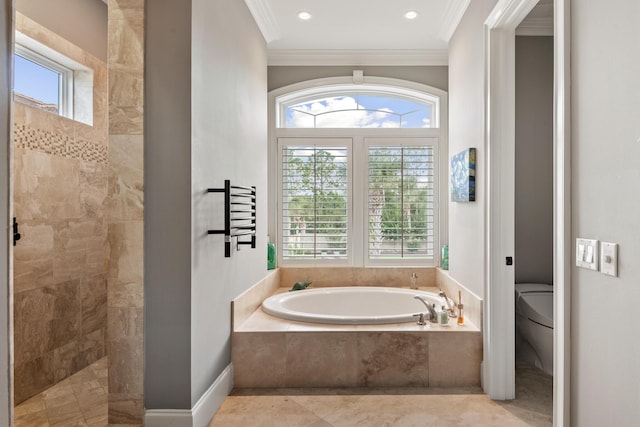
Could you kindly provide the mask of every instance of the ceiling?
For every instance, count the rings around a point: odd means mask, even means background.
[[[448,43],[466,10],[472,0],[244,0],[266,40],[270,65],[448,65]],[[553,35],[553,0],[541,0],[517,29],[517,35]],[[404,16],[407,11],[414,11],[419,14],[415,20],[408,20]],[[311,19],[304,21],[296,16],[303,11],[311,13]]]
[[[472,0],[244,0],[267,42],[269,65],[448,65],[448,43],[466,10]],[[553,0],[541,0],[518,28],[517,35],[553,35]],[[309,12],[313,17],[305,21],[298,18],[298,12]],[[418,12],[418,17],[411,21],[403,16],[408,11]]]
[[[336,61],[342,53],[352,58],[370,59],[374,56],[381,58],[388,56],[395,58],[396,64],[402,55],[427,65],[446,65],[448,42],[471,0],[245,0],[266,40],[271,64],[274,58],[289,61],[296,57],[309,59],[309,55],[324,56],[323,63],[327,65],[340,65],[327,62],[329,55]],[[296,16],[302,11],[309,12],[313,17],[305,22]],[[417,11],[418,17],[413,20],[405,19],[404,14],[409,11]]]

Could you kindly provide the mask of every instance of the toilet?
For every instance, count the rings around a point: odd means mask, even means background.
[[[521,358],[541,369],[549,375],[553,375],[553,286],[548,284],[528,283],[515,284],[516,337],[516,351]]]

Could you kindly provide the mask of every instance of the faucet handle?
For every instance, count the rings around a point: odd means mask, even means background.
[[[413,317],[417,319],[417,325],[422,325],[420,326],[426,325],[424,313],[420,313],[418,314],[414,314]]]

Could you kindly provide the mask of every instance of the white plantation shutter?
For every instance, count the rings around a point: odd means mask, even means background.
[[[283,260],[317,260],[321,259],[346,260],[349,256],[349,156],[349,149],[348,145],[316,144],[299,144],[305,140],[281,144],[280,153],[281,158],[280,189],[280,249]]]
[[[427,145],[396,144],[398,145],[368,145],[368,204],[367,208],[368,228],[367,252],[369,260],[385,260],[414,259],[434,261],[436,198],[436,160],[434,147]]]

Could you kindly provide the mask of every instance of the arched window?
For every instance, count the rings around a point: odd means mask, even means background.
[[[277,127],[283,128],[439,128],[439,105],[440,97],[410,89],[368,84],[342,84],[316,87],[299,90],[279,97],[276,102],[278,115]]]
[[[424,85],[392,79],[369,78],[357,85],[347,77],[305,82],[270,92],[270,190],[270,234],[276,237],[280,265],[340,265],[363,266],[386,265],[434,265],[438,263],[440,205],[439,200],[442,164],[439,155],[445,136],[440,123],[446,123],[446,93]]]

